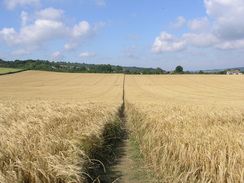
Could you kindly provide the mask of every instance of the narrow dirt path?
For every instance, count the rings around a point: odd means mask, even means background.
[[[126,125],[126,118],[124,112],[124,107],[122,106],[120,115],[120,119],[123,124],[123,132],[120,140],[113,149],[113,156],[109,158],[111,159],[106,159],[104,165],[97,175],[97,180],[93,181],[95,183],[146,183],[150,182],[146,179],[145,169],[142,168],[143,166],[141,162],[140,158],[138,158],[138,152],[139,151],[135,150],[135,146],[131,143]],[[104,166],[106,171],[105,173],[104,171]]]
[[[125,81],[125,77],[124,75],[123,92],[123,103],[119,111],[119,116],[121,124],[121,131],[119,141],[114,142],[113,141],[111,145],[112,149],[112,153],[110,152],[109,156],[104,159],[100,159],[102,163],[103,161],[103,165],[99,164],[96,166],[100,167],[95,169],[92,173],[95,180],[91,181],[93,183],[146,183],[151,182],[146,179],[145,169],[142,168],[143,166],[141,161],[138,157],[138,151],[134,149],[136,148],[131,141],[129,132],[127,126],[125,110],[125,86],[124,88]]]
[[[131,154],[132,148],[130,143],[128,139],[125,141],[124,153],[125,152],[123,157],[120,158],[120,160],[117,165],[114,166],[114,171],[115,169],[118,173],[119,171],[121,175],[115,182],[122,183],[145,183],[147,182],[143,173],[143,169],[139,167],[138,162],[135,162],[135,160],[131,158]]]

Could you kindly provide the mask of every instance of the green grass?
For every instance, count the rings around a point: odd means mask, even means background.
[[[24,69],[14,68],[6,68],[0,67],[0,74],[5,74],[17,72],[22,70]]]

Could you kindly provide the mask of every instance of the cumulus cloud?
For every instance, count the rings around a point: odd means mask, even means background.
[[[244,48],[244,23],[243,19],[244,15],[244,0],[204,0],[204,4],[206,9],[206,17],[198,18],[191,20],[189,20],[187,24],[190,32],[183,33],[180,38],[176,38],[172,35],[166,32],[161,32],[160,36],[156,37],[152,47],[152,52],[157,53],[163,52],[178,51],[183,49],[188,46],[206,47],[210,47],[220,49],[237,49]],[[177,23],[169,25],[172,28],[177,28],[181,26],[185,21],[183,17],[178,17]]]
[[[48,8],[41,10],[37,12],[36,11],[36,16],[40,19],[56,20],[60,20],[63,17],[64,11],[60,9],[55,9],[51,7],[52,8]]]
[[[192,31],[197,32],[205,32],[209,31],[210,27],[211,26],[209,21],[207,17],[202,17],[204,18],[199,18],[191,20],[188,22],[188,26]]]
[[[219,42],[219,41],[213,34],[209,33],[185,33],[187,34],[183,34],[183,36],[182,36],[184,40],[185,40],[187,44],[199,47],[205,47],[214,45],[214,44]]]
[[[7,8],[11,10],[15,9],[17,6],[25,7],[26,6],[31,6],[29,5],[33,6],[37,6],[40,5],[40,1],[42,0],[4,0],[4,2]]]
[[[243,19],[244,15],[244,1],[242,0],[204,0],[207,15],[212,18],[216,20],[213,27],[213,31],[215,35],[224,40],[234,40],[243,39],[244,37],[244,23]]]
[[[161,32],[160,36],[156,37],[156,38],[152,47],[152,52],[157,53],[163,52],[167,52],[180,51],[184,49],[186,45],[186,42],[183,40],[177,38],[170,34],[166,32]]]
[[[19,34],[18,37],[19,38],[16,42],[22,43],[26,43],[33,44],[44,42],[50,40],[52,40],[65,37],[67,34],[67,29],[63,23],[58,21],[41,19],[37,19],[34,24],[26,26],[21,29]]]
[[[79,48],[87,40],[91,38],[95,35],[95,32],[103,27],[105,23],[98,23],[93,27],[86,21],[81,21],[71,27],[65,24],[64,14],[63,10],[51,8],[47,8],[39,11],[33,15],[29,15],[26,11],[22,11],[20,16],[22,21],[22,26],[18,31],[13,28],[3,28],[0,32],[0,42],[2,42],[9,46],[14,47],[20,47],[24,46],[29,49],[38,49],[42,47],[46,42],[52,43],[51,41],[61,40],[65,41],[64,49],[69,50],[73,50]]]
[[[93,31],[90,25],[87,21],[81,21],[80,23],[75,25],[71,30],[69,36],[69,42],[64,45],[64,49],[68,50],[72,50],[77,48],[82,45],[85,39],[90,38],[94,35]]]
[[[86,21],[81,21],[80,23],[74,26],[72,32],[72,36],[75,38],[88,34],[89,34],[90,29],[91,31],[90,24]]]
[[[184,17],[180,16],[178,17],[177,18],[177,22],[175,23],[170,24],[169,28],[175,29],[181,27],[186,21]]]
[[[56,51],[52,53],[50,57],[52,60],[63,60],[64,59],[64,55],[59,51]]]
[[[80,57],[94,57],[96,54],[93,52],[83,52],[78,55]]]
[[[60,21],[44,19],[36,19],[33,24],[25,25],[27,21],[28,17],[27,18],[27,13],[23,12],[21,13],[22,21],[22,25],[23,25],[19,32],[18,32],[13,28],[5,28],[0,31],[0,39],[3,39],[7,44],[11,46],[22,45],[39,45],[45,42],[45,41],[57,39],[65,37],[68,35],[68,28]]]
[[[216,48],[225,50],[228,49],[235,49],[244,48],[244,39],[241,39],[241,40],[225,41],[219,43],[215,45]]]
[[[8,45],[10,46],[13,45],[16,40],[17,34],[15,30],[13,29],[15,28],[3,28],[0,32],[0,40],[4,42]]]

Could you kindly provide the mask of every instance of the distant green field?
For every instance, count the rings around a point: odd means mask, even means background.
[[[12,68],[4,68],[0,67],[0,74],[5,74],[9,73],[16,72],[23,70],[24,69]]]

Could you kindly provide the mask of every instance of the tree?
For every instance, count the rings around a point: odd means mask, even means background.
[[[177,66],[175,70],[176,73],[183,73],[183,67],[181,66]]]
[[[163,70],[162,69],[158,67],[158,69],[157,67],[154,71],[155,74],[163,74]]]
[[[123,73],[123,68],[120,66],[116,66],[115,68],[115,72],[118,73]]]
[[[227,70],[223,70],[218,73],[220,74],[226,74],[227,72]]]
[[[200,74],[204,74],[204,71],[200,70],[199,73]]]

